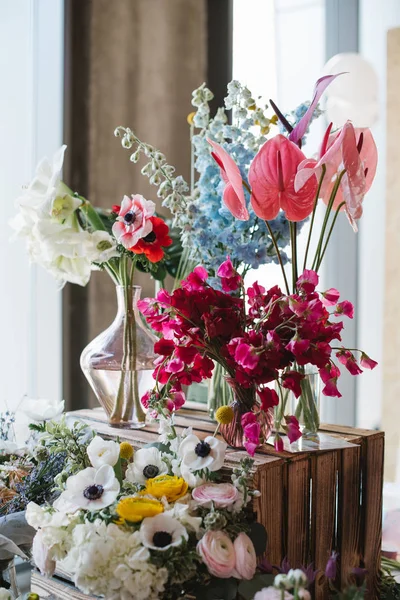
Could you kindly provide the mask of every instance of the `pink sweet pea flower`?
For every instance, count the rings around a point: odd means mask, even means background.
[[[175,347],[174,341],[163,338],[161,338],[155,343],[154,348],[154,352],[162,356],[171,356],[174,351]]]
[[[203,266],[199,265],[199,266],[195,267],[191,273],[181,282],[181,287],[189,292],[194,291],[199,291],[204,289],[204,284],[208,277],[208,272]]]
[[[266,412],[271,408],[279,404],[279,396],[275,390],[267,387],[265,387],[256,391],[261,401],[261,409]]]
[[[240,343],[237,347],[235,353],[235,359],[238,364],[242,367],[246,369],[253,370],[257,365],[259,361],[259,356],[256,352],[254,347],[246,343]]]
[[[221,176],[226,185],[223,194],[223,200],[226,206],[235,218],[242,220],[249,220],[249,214],[247,210],[243,187],[242,176],[238,167],[226,150],[219,144],[207,138],[208,143],[210,144],[213,150],[211,154],[214,159],[220,167]]]
[[[285,416],[286,427],[285,427],[287,435],[289,439],[290,443],[297,441],[302,435],[299,424],[298,419],[294,416]]]
[[[302,356],[309,349],[311,341],[307,339],[300,339],[297,335],[286,345],[286,349],[290,351],[296,358]]]
[[[247,425],[257,422],[257,418],[256,415],[252,412],[246,412],[248,413],[244,413],[241,418],[241,424],[244,429]]]
[[[258,443],[254,443],[249,441],[245,441],[243,444],[247,452],[250,456],[254,457],[255,453],[256,450],[259,444]]]
[[[300,397],[302,391],[300,383],[305,376],[297,371],[287,371],[281,375],[281,383],[284,388],[291,390],[294,394],[296,398]]]
[[[344,349],[339,351],[335,354],[341,364],[343,364],[349,372],[353,375],[358,375],[362,373],[362,371],[358,365],[354,356],[351,351]]]
[[[339,291],[334,288],[330,288],[325,292],[322,293],[322,302],[325,307],[328,307],[336,305],[340,297],[340,295]]]
[[[266,142],[261,148],[251,163],[249,174],[249,182],[252,188],[251,203],[256,216],[265,220],[271,220],[276,218],[280,209],[284,210],[289,221],[302,221],[310,215],[313,209],[317,187],[317,181],[314,173],[297,192],[294,183],[297,170],[300,164],[305,160],[305,156],[296,144],[279,134]]]
[[[167,400],[167,407],[170,412],[178,410],[185,404],[186,398],[184,392],[176,390],[173,387],[170,391],[169,397]]]
[[[258,444],[260,435],[261,427],[260,423],[256,422],[249,424],[245,426],[243,431],[245,436],[247,440],[253,443]]]
[[[296,283],[297,288],[309,294],[315,291],[319,281],[319,276],[315,271],[311,270],[305,269],[298,279]]]
[[[234,268],[231,260],[229,256],[228,256],[226,261],[223,262],[218,269],[217,276],[221,278],[222,287],[223,291],[234,291],[238,289],[241,285],[242,279],[238,272]]]
[[[361,356],[360,363],[363,368],[371,369],[371,370],[375,368],[376,367],[378,363],[369,357],[363,352],[362,351]]]
[[[354,317],[354,307],[352,303],[346,300],[345,300],[336,305],[334,314],[336,315],[334,316],[339,316],[343,315],[346,316],[351,319]]]
[[[181,359],[177,358],[172,358],[167,364],[165,367],[165,371],[168,373],[177,373],[183,371],[183,370],[185,366],[184,362]]]
[[[155,203],[151,201],[147,201],[142,195],[133,195],[130,197],[124,196],[118,216],[112,228],[112,232],[118,242],[128,249],[136,245],[140,239],[147,236],[153,230],[153,225],[150,219],[155,213]]]

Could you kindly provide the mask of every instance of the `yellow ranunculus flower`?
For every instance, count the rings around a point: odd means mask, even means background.
[[[188,489],[188,485],[184,479],[176,476],[164,475],[160,475],[156,477],[148,479],[146,483],[146,489],[143,493],[159,498],[165,497],[168,502],[174,502],[185,495]]]
[[[116,508],[117,515],[123,519],[130,522],[140,522],[146,517],[152,517],[161,513],[165,510],[161,501],[140,497],[129,497],[121,499]]]

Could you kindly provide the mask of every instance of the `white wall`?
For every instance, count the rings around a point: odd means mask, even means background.
[[[385,196],[386,112],[386,37],[388,29],[400,26],[400,0],[360,0],[360,52],[374,67],[379,79],[379,93],[380,115],[379,122],[372,128],[378,148],[379,158],[376,179],[366,198],[363,218],[360,223],[359,242],[359,265],[358,282],[359,286],[358,315],[358,345],[370,353],[372,357],[381,364],[383,359],[383,318],[384,304]],[[357,402],[357,425],[364,427],[380,427],[382,392],[382,369],[378,366],[372,373],[365,373],[358,379]]]
[[[16,408],[24,394],[34,397],[61,397],[61,295],[54,282],[45,272],[29,265],[25,250],[20,243],[9,243],[11,232],[7,221],[14,215],[14,199],[18,196],[22,185],[28,183],[40,158],[45,155],[50,156],[62,143],[63,37],[63,0],[0,0],[0,79],[2,83],[0,97],[0,204],[1,208],[0,235],[0,278],[2,289],[0,296],[1,341],[0,346],[0,410]]]

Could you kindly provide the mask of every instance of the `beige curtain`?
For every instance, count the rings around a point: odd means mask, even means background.
[[[188,178],[190,161],[189,133],[186,118],[191,109],[191,91],[206,79],[206,40],[207,0],[69,0],[73,8],[70,26],[70,44],[83,47],[82,58],[88,64],[81,75],[84,80],[81,87],[87,98],[80,99],[74,79],[65,84],[75,86],[75,101],[71,102],[70,112],[77,103],[86,114],[84,127],[87,127],[86,148],[86,178],[83,193],[98,206],[109,207],[120,202],[124,194],[140,193],[157,202],[156,190],[140,172],[141,165],[130,163],[128,151],[124,150],[113,133],[116,125],[130,126],[142,140],[146,140],[166,154],[168,162],[177,167],[177,172]],[[92,339],[112,321],[116,308],[114,286],[105,273],[94,273],[88,288],[88,340]],[[153,294],[154,286],[147,277],[141,276],[139,280],[145,294]],[[75,71],[79,69],[80,56],[72,49]],[[74,23],[75,8],[82,23]],[[75,349],[69,361],[78,360]],[[72,406],[77,407],[81,401],[74,399]],[[79,127],[75,125],[75,137],[79,135]],[[76,121],[77,115],[69,115]],[[91,402],[97,404],[93,396]]]

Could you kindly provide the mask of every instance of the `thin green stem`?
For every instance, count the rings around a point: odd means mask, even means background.
[[[308,237],[306,247],[304,260],[303,267],[303,272],[306,268],[308,255],[312,234],[315,218],[316,210],[318,205],[319,197],[322,185],[326,172],[326,166],[322,164],[322,173],[319,182],[315,200],[312,214]]]
[[[106,228],[102,220],[95,209],[88,200],[80,196],[78,196],[82,203],[82,204],[79,208],[83,213],[87,219],[94,230],[101,230],[105,232]]]
[[[297,227],[295,222],[290,222],[290,233],[291,237],[292,255],[292,285],[293,293],[295,292],[295,288],[298,277],[297,266]]]
[[[329,243],[337,218],[341,209],[345,204],[345,202],[342,202],[339,206],[336,211],[329,230],[324,247],[321,254],[320,258],[316,266],[316,271],[318,271],[321,265]]]
[[[283,276],[286,289],[288,296],[290,293],[288,282],[285,271],[282,259],[273,231],[268,222],[269,221],[265,221],[267,227],[273,243],[281,269]]]
[[[341,180],[345,173],[344,169],[337,178],[333,188],[331,194],[328,205],[325,215],[315,255],[314,260],[312,266],[314,270],[320,258],[320,255],[324,239],[326,229],[334,202],[335,198],[341,182]]]

